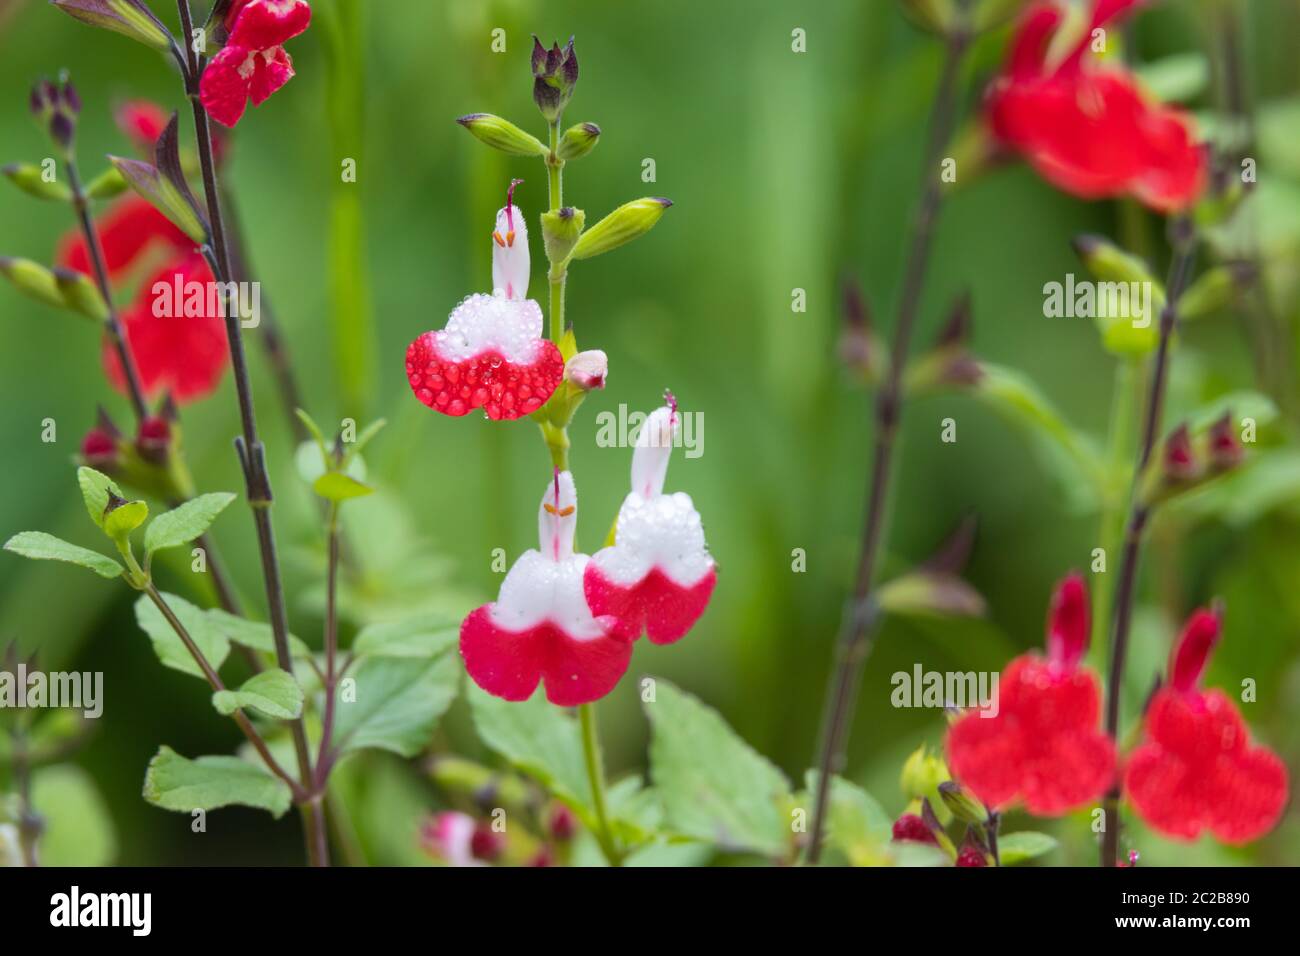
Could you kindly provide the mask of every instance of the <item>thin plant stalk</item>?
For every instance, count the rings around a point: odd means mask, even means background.
[[[1134,487],[1114,608],[1114,626],[1108,671],[1105,730],[1112,741],[1118,742],[1120,703],[1136,585],[1136,575],[1142,541],[1152,512],[1152,506],[1141,498],[1138,488],[1154,450],[1161,421],[1169,368],[1171,339],[1178,323],[1178,304],[1191,273],[1196,251],[1196,234],[1190,220],[1181,217],[1171,222],[1170,234],[1174,249],[1166,291],[1166,303],[1160,318],[1160,336],[1151,376],[1134,479]],[[1104,799],[1104,830],[1101,855],[1102,866],[1117,866],[1119,862],[1119,787],[1117,781]]]
[[[607,812],[604,773],[596,723],[594,703],[583,703],[578,708],[585,764],[592,793],[593,805],[597,821],[596,839],[608,863],[612,866],[622,866],[623,854],[613,833]]]
[[[820,857],[832,776],[842,764],[862,671],[878,615],[870,600],[885,523],[894,452],[901,411],[902,381],[928,265],[935,227],[943,195],[938,166],[953,134],[957,109],[958,79],[971,36],[960,26],[947,35],[945,63],[931,113],[929,136],[922,169],[926,187],[913,224],[889,367],[875,406],[876,436],[854,593],[846,608],[837,645],[836,667],[825,698],[817,791],[807,861],[815,865]]]
[[[286,609],[273,526],[271,520],[272,489],[265,459],[265,450],[259,438],[251,388],[241,332],[239,311],[232,302],[225,310],[225,322],[239,407],[242,433],[236,443],[246,481],[246,490],[256,527],[269,615],[279,667],[292,674],[293,664],[289,646]],[[217,281],[230,284],[233,275],[214,161],[209,117],[199,98],[198,86],[204,63],[189,43],[186,47],[186,92],[191,102],[211,235],[207,256]],[[303,801],[299,805],[308,832],[307,847],[311,865],[327,865],[328,840],[324,817],[318,806]],[[313,776],[305,724],[301,718],[290,723],[300,778],[304,790],[312,788]],[[194,33],[189,0],[176,0],[184,37]]]
[[[173,610],[153,584],[149,583],[144,591],[163,615],[199,668],[215,693],[226,689],[222,680]],[[285,782],[296,800],[301,800],[303,796],[302,788],[283,768],[270,751],[260,734],[242,711],[237,709],[231,714],[235,722],[271,772]]]
[[[324,788],[330,763],[329,754],[335,717],[338,675],[337,667],[338,635],[337,608],[337,587],[340,558],[339,515],[339,506],[337,502],[331,502],[328,510],[327,523],[328,550],[325,637],[326,667],[324,684],[325,694],[325,708],[322,726],[322,732],[316,764],[316,789]]]

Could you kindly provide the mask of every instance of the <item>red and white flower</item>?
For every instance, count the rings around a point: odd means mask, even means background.
[[[1080,665],[1089,637],[1088,597],[1081,577],[1073,573],[1058,585],[1049,615],[1046,659],[1032,652],[1013,659],[1000,677],[997,715],[989,718],[977,710],[967,711],[949,730],[947,741],[948,763],[955,777],[989,807],[1000,809],[1021,800],[1030,813],[1042,816],[1058,816],[1100,797],[1115,777],[1115,751],[1113,743],[1099,728],[1101,694],[1096,677]]]
[[[633,642],[611,632],[611,621],[593,616],[583,595],[583,575],[590,557],[574,552],[577,500],[572,474],[558,471],[543,497],[539,510],[539,549],[526,551],[508,572],[496,602],[477,608],[461,623],[460,650],[470,677],[485,691],[510,701],[527,700],[542,681],[548,701],[563,706],[574,706],[599,699],[611,691],[628,668]]]
[[[702,522],[690,496],[684,492],[662,493],[674,440],[680,430],[680,419],[675,400],[668,394],[669,404],[650,413],[639,434],[633,456],[632,489],[619,509],[614,544],[596,553],[587,567],[583,583],[588,604],[594,614],[612,616],[617,634],[634,640],[644,633],[656,644],[669,644],[681,638],[704,612],[716,583],[716,565],[707,550]]]
[[[1088,53],[1094,30],[1109,26],[1139,4],[1140,0],[1094,0],[1084,19],[1075,24],[1067,16],[1064,0],[1039,0],[1026,8],[1012,42],[1006,68],[988,92],[988,120],[998,140],[1022,154],[1044,178],[1063,190],[1087,199],[1129,195],[1161,213],[1184,209],[1197,199],[1207,183],[1207,151],[1194,141],[1190,115],[1151,100],[1130,71],[1102,63]]]
[[[1207,831],[1226,843],[1243,843],[1268,833],[1278,822],[1288,799],[1288,774],[1281,760],[1269,748],[1250,745],[1248,728],[1230,697],[1221,690],[1201,690],[1200,679],[1220,635],[1221,621],[1216,611],[1198,610],[1189,620],[1175,648],[1169,682],[1154,695],[1145,718],[1145,739],[1131,754],[1124,772],[1124,790],[1137,815],[1162,834],[1191,841]]]
[[[208,114],[217,122],[228,127],[234,127],[243,116],[249,99],[257,107],[295,76],[292,61],[283,44],[307,30],[311,20],[311,9],[306,0],[234,0],[224,22],[230,36],[224,48],[211,59],[200,80],[200,99]]]
[[[543,316],[538,302],[526,298],[530,266],[526,220],[512,200],[517,179],[510,186],[506,205],[498,212],[493,236],[493,294],[472,294],[455,307],[444,330],[426,332],[408,346],[406,365],[409,383],[419,401],[435,410],[457,418],[481,407],[491,420],[512,420],[536,411],[551,397],[563,378],[565,364],[557,345],[542,338]]]

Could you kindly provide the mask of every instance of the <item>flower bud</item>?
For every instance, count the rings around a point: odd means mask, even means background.
[[[1166,480],[1175,483],[1184,483],[1195,479],[1200,474],[1201,466],[1196,457],[1188,426],[1184,422],[1166,439],[1163,452],[1163,473]]]
[[[546,212],[541,215],[544,247],[548,259],[554,266],[565,262],[576,245],[583,231],[585,224],[585,214],[583,210],[570,207],[563,208]]]
[[[548,52],[535,34],[531,60],[531,66],[534,77],[533,99],[543,116],[551,123],[556,123],[572,96],[580,73],[572,36],[563,50],[556,41]]]
[[[108,306],[94,281],[84,273],[62,267],[54,267],[53,274],[58,288],[67,307],[96,321],[105,321],[110,314]]]
[[[489,824],[479,823],[474,829],[470,842],[470,853],[476,859],[489,862],[498,859],[501,855],[505,847],[505,839],[503,835],[494,831]]]
[[[916,842],[938,846],[938,840],[920,816],[913,814],[905,813],[894,822],[892,829],[892,841],[897,842]]]
[[[0,273],[10,280],[17,290],[30,297],[57,307],[66,307],[66,302],[56,280],[55,275],[51,270],[31,260],[20,258],[0,256]]]
[[[559,159],[566,161],[577,159],[586,155],[595,148],[601,133],[600,127],[593,123],[581,123],[571,127],[561,136],[557,151]]]
[[[988,862],[987,855],[977,847],[973,846],[967,846],[961,850],[956,860],[954,865],[958,867],[988,867]]]
[[[65,185],[57,181],[46,181],[42,167],[33,164],[19,163],[5,166],[0,171],[21,190],[29,195],[41,199],[61,201],[70,201],[72,197],[71,190]]]
[[[938,791],[943,802],[958,820],[968,824],[982,824],[988,815],[980,802],[967,793],[954,781],[949,780],[939,784]]]
[[[1225,471],[1234,468],[1241,463],[1245,455],[1244,447],[1237,438],[1231,413],[1227,411],[1221,418],[1211,425],[1208,438],[1211,467],[1217,471]]]
[[[142,0],[51,0],[52,4],[74,18],[90,25],[120,33],[156,49],[165,51],[175,44],[172,36]]]
[[[608,358],[603,350],[585,350],[571,357],[565,367],[565,379],[575,387],[584,392],[605,388],[608,371]]]
[[[548,820],[548,828],[551,836],[556,840],[567,842],[573,838],[577,830],[577,818],[571,809],[563,803],[556,803],[551,810]]]
[[[114,198],[129,189],[128,184],[120,172],[111,165],[85,186],[85,194],[88,199],[98,201]]]
[[[549,149],[536,137],[528,133],[504,118],[489,113],[476,113],[459,117],[457,121],[479,140],[489,146],[511,155],[540,157],[549,155]]]
[[[659,220],[672,202],[664,198],[643,198],[624,204],[605,217],[589,230],[582,234],[572,252],[572,258],[578,260],[590,258],[613,250],[648,232]]]
[[[81,463],[111,476],[119,463],[118,444],[113,435],[98,426],[90,430],[82,440],[79,453]]]
[[[146,416],[140,423],[135,444],[141,457],[155,464],[163,464],[167,459],[173,436],[171,424],[163,414]]]

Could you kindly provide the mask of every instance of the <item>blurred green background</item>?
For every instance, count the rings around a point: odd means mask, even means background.
[[[402,367],[407,342],[442,323],[461,297],[489,289],[489,225],[511,176],[525,179],[517,198],[533,224],[546,196],[542,164],[494,155],[453,122],[465,112],[492,111],[543,134],[530,94],[529,38],[576,39],[582,77],[565,121],[599,123],[601,145],[566,171],[566,200],[595,217],[638,195],[668,196],[675,204],[648,238],[570,270],[568,309],[581,346],[609,352],[609,387],[589,398],[571,430],[584,551],[597,549],[627,488],[630,451],[596,447],[596,413],[654,408],[665,386],[705,421],[702,457],[674,456],[667,487],[693,495],[721,574],[711,610],[685,641],[667,648],[639,641],[629,675],[599,707],[611,774],[644,768],[647,733],[635,677],[663,675],[717,707],[745,739],[800,781],[812,757],[839,614],[853,573],[870,439],[870,395],[841,368],[836,353],[843,277],[859,280],[884,331],[892,320],[925,125],[942,51],[885,0],[610,3],[377,0],[361,3],[361,70],[330,82],[324,20],[289,45],[299,76],[239,126],[229,175],[257,274],[276,306],[311,413],[321,423],[386,416],[390,423],[367,456],[381,495],[348,506],[364,579],[343,600],[349,628],[394,608],[437,602],[464,612],[496,594],[491,551],[535,547],[535,507],[551,466],[534,425],[439,417],[412,397]],[[1097,516],[1077,510],[1016,425],[960,394],[924,397],[907,408],[885,565],[890,574],[927,555],[964,514],[978,514],[981,529],[968,576],[989,600],[986,621],[889,621],[867,666],[845,775],[869,788],[892,814],[902,810],[897,771],[911,749],[942,738],[940,713],[890,707],[890,675],[920,662],[929,670],[997,669],[1020,650],[1038,646],[1052,582],[1090,560]],[[159,666],[131,614],[134,593],[78,571],[0,556],[0,641],[39,651],[47,667],[105,672],[105,713],[75,761],[93,777],[117,834],[110,858],[119,863],[295,863],[301,858],[299,823],[237,808],[211,814],[206,835],[191,834],[188,817],[148,807],[139,796],[145,766],[160,742],[188,755],[231,751],[239,735],[188,678]],[[1161,271],[1160,222],[1141,214],[1124,226],[1118,204],[1076,202],[1014,163],[959,185],[943,212],[917,342],[926,346],[955,295],[973,292],[977,353],[1027,373],[1075,425],[1102,437],[1115,369],[1088,321],[1042,318],[1042,284],[1081,271],[1068,242],[1078,232],[1146,235]],[[1149,550],[1131,673],[1141,699],[1184,612],[1217,594],[1227,599],[1227,632],[1208,679],[1231,690],[1246,676],[1259,681],[1258,702],[1242,706],[1257,735],[1300,768],[1299,468],[1293,461],[1272,501],[1242,521],[1215,515],[1160,524]],[[100,401],[125,423],[129,407],[104,384],[95,330],[20,297],[0,285],[3,480],[0,535],[41,528],[87,546],[96,543],[76,490],[72,459]],[[30,82],[68,67],[86,103],[78,142],[88,175],[98,155],[130,150],[111,122],[111,106],[130,97],[181,106],[171,64],[130,41],[81,26],[38,0],[0,0],[0,162],[39,161],[49,149],[25,110]],[[1263,211],[1279,311],[1292,320],[1300,215],[1299,5],[1281,0],[1245,3],[1250,85],[1260,105],[1261,177],[1276,187]],[[260,418],[269,449],[294,633],[319,643],[323,549],[315,510],[292,469],[292,438],[263,351],[250,345]],[[1228,310],[1189,329],[1176,359],[1171,411],[1255,382],[1240,315]],[[374,862],[408,861],[420,815],[438,802],[416,769],[369,755],[362,775],[376,795],[358,828]],[[201,490],[243,490],[231,444],[238,426],[229,375],[217,395],[184,410],[185,444]],[[1211,47],[1211,3],[1162,3],[1131,31],[1129,56],[1139,62]],[[1137,830],[1144,863],[1300,862],[1300,826],[1293,811],[1273,835],[1242,851],[1167,842]],[[70,215],[0,188],[0,252],[49,261]],[[359,275],[330,265],[329,222],[360,209],[371,308],[349,311],[341,334],[330,303]],[[249,606],[262,614],[256,550],[246,507],[233,506],[214,534]],[[967,116],[1002,58],[1005,30],[977,44],[963,90]],[[434,745],[487,759],[459,702]],[[1093,863],[1084,820],[1054,826],[1064,845],[1052,862]],[[185,566],[161,571],[165,589],[203,599]],[[358,158],[358,183],[339,187],[340,160]],[[1190,105],[1209,111],[1217,101],[1213,75]],[[535,235],[533,296],[542,298],[544,260]],[[958,420],[958,442],[938,441],[943,417]],[[791,312],[792,289],[807,290],[807,312]],[[361,103],[359,132],[337,103]],[[791,52],[792,29],[806,30],[807,53]],[[495,27],[506,30],[507,52],[490,52]],[[792,550],[806,550],[807,571],[792,573]],[[45,418],[57,423],[57,442],[40,441]],[[643,160],[654,159],[656,182],[642,182]],[[155,1],[156,12],[174,25],[172,5]]]

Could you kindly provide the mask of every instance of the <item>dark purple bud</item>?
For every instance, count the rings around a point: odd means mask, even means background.
[[[578,62],[572,37],[563,49],[555,42],[548,51],[543,47],[535,35],[530,67],[534,76],[534,101],[548,122],[556,122],[571,98],[578,79]]]
[[[82,101],[76,88],[72,82],[69,81],[64,84],[62,92],[62,101],[67,110],[74,116],[79,115],[82,109]]]
[[[50,120],[49,129],[50,135],[56,144],[66,150],[70,148],[75,136],[75,122],[72,116],[60,111],[53,114]]]

